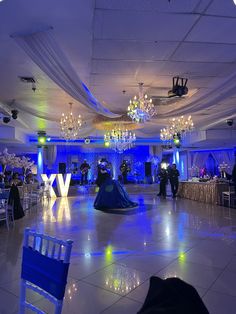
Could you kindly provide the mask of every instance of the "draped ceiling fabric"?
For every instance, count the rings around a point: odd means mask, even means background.
[[[87,87],[82,81],[55,40],[52,34],[52,28],[47,30],[28,34],[14,34],[11,36],[26,53],[40,68],[44,72],[58,85],[73,98],[97,113],[107,117],[114,118],[119,117],[120,115],[113,113],[103,106],[92,94]]]

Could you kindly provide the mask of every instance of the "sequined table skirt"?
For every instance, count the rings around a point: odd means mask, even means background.
[[[185,182],[180,182],[179,185],[178,196],[189,199],[205,203],[214,204],[218,204],[219,206],[222,202],[222,192],[227,191],[228,191],[228,185],[227,183],[205,182],[191,182],[183,181]]]

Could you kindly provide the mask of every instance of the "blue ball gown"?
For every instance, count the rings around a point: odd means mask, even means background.
[[[109,173],[107,173],[109,172],[99,173],[97,183],[100,188],[95,200],[94,204],[94,208],[100,210],[106,211],[107,210],[118,209],[133,208],[138,206],[138,204],[130,200],[128,195],[124,188],[123,187],[118,181],[114,180],[111,179]]]

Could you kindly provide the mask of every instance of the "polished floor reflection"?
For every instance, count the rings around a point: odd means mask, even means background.
[[[18,309],[19,285],[22,241],[24,228],[28,226],[39,231],[64,239],[74,239],[69,277],[64,303],[63,312],[67,314],[120,313],[135,313],[140,309],[148,289],[150,276],[154,274],[163,278],[176,276],[195,286],[202,297],[211,314],[236,314],[236,210],[228,208],[208,205],[182,199],[173,200],[169,197],[165,200],[146,193],[146,195],[132,195],[132,200],[139,202],[140,206],[136,212],[128,215],[114,214],[109,214],[93,209],[94,195],[84,195],[76,197],[52,199],[49,203],[45,202],[44,206],[32,209],[24,218],[16,222],[15,228],[8,232],[4,225],[0,225],[0,314],[17,313]],[[27,297],[48,313],[52,313],[52,307],[37,294],[31,293]]]

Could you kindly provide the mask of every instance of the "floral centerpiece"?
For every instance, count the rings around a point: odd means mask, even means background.
[[[27,170],[30,170],[34,164],[34,161],[31,161],[30,158],[23,156],[22,156],[19,161],[19,165],[22,169],[23,175],[25,180],[25,178]]]
[[[8,165],[11,166],[13,164],[16,157],[15,158],[15,154],[12,154],[8,153],[8,151],[6,147],[2,153],[0,153],[0,163],[2,167],[2,171],[4,175],[6,168]]]
[[[0,163],[2,167],[3,177],[7,166],[11,168],[11,169],[18,168],[22,168],[23,172],[23,175],[25,179],[25,177],[27,170],[30,170],[34,164],[34,161],[31,161],[30,158],[24,156],[20,157],[15,156],[15,154],[12,154],[8,153],[8,151],[6,147],[2,153],[0,153]]]

